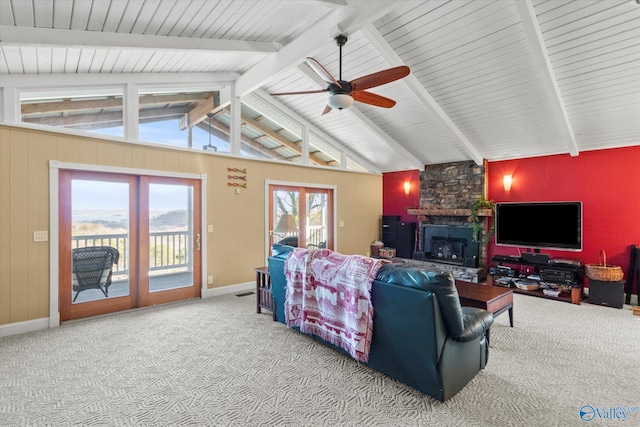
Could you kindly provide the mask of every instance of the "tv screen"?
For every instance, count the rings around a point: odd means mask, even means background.
[[[496,203],[496,245],[511,246],[539,249],[555,249],[577,251],[582,251],[582,202],[550,202],[508,203]]]

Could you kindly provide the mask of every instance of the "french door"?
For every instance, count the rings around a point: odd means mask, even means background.
[[[200,180],[60,170],[59,175],[59,300],[61,321],[186,299],[199,296],[201,287],[200,226]],[[83,258],[103,248],[114,248],[117,253],[117,262],[106,272],[93,283],[80,273]]]
[[[298,186],[269,184],[269,248],[272,244],[279,243],[298,247],[334,249],[333,189]]]

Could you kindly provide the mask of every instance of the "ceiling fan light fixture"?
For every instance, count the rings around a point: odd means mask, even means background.
[[[340,94],[335,94],[331,95],[328,99],[328,105],[335,109],[341,110],[348,108],[353,105],[354,99],[350,95],[346,94],[342,94],[338,93]]]

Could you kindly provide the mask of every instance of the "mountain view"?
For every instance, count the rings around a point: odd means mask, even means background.
[[[123,211],[91,210],[74,211],[72,218],[72,235],[76,236],[85,235],[122,234],[127,233],[128,227],[128,219],[127,212]],[[182,231],[187,230],[188,224],[188,211],[183,209],[181,210],[175,210],[159,212],[150,212],[150,229],[153,231]]]

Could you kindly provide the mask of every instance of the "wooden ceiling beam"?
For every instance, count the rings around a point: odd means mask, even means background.
[[[242,121],[255,128],[269,137],[280,143],[285,146],[293,150],[300,155],[302,155],[302,148],[300,144],[296,144],[290,141],[285,139],[278,133],[267,128],[262,124],[256,120],[242,114]],[[318,157],[317,155],[310,153],[308,158],[312,161],[317,164],[324,165],[328,165],[331,163],[326,162]]]
[[[568,151],[571,156],[578,156],[579,152],[579,147],[574,134],[565,105],[545,43],[533,6],[530,0],[513,1],[520,17],[529,44],[539,71],[549,99],[551,104],[556,112],[556,117],[561,117],[562,131]]]
[[[103,123],[105,124],[122,123],[123,117],[122,112],[110,112],[106,113],[101,113],[79,114],[43,117],[23,118],[24,122],[60,127],[69,127],[90,126]],[[189,111],[189,107],[176,107],[161,109],[155,109],[143,110],[139,112],[139,119],[143,119],[177,117],[184,115]]]
[[[335,44],[333,37],[342,34],[352,34],[368,24],[372,23],[386,15],[394,9],[402,6],[407,0],[386,1],[382,0],[368,0],[367,2],[361,1],[351,1],[308,28],[304,33],[272,55],[269,55],[241,75],[236,82],[236,92],[239,96],[243,96],[259,88],[269,81],[277,77],[280,73],[295,67],[304,62],[306,57],[313,56],[326,46]]]
[[[427,109],[432,113],[435,118],[451,136],[461,149],[465,151],[474,162],[478,165],[483,165],[484,158],[478,151],[474,144],[469,140],[440,106],[429,92],[416,77],[415,75],[411,73],[401,81],[407,85]],[[370,24],[363,28],[362,32],[366,38],[376,49],[387,62],[392,66],[405,65],[400,57],[384,38],[374,25]],[[422,162],[421,170],[427,162]]]
[[[148,34],[118,33],[102,31],[89,31],[15,26],[11,25],[0,25],[0,33],[3,37],[0,41],[0,46],[58,46],[82,48],[137,49],[149,49],[155,51],[162,51],[223,52],[247,52],[273,54],[278,51],[279,45],[271,42],[259,42],[238,40],[183,37],[154,35]]]
[[[320,138],[328,142],[332,146],[342,153],[340,161],[347,156],[351,158],[366,170],[370,172],[379,173],[383,172],[376,166],[332,137],[296,112],[261,89],[257,89],[253,94],[262,102],[280,111],[288,116],[292,120],[308,128]],[[249,97],[245,102],[251,107],[250,98]]]
[[[202,121],[207,118],[207,114],[211,113],[215,113],[221,110],[226,107],[221,105],[220,97],[220,93],[216,92],[210,97],[199,102],[189,111],[188,118],[188,123],[181,123],[185,128],[188,126],[194,126]]]
[[[256,142],[247,136],[242,134],[241,141],[246,146],[270,157],[280,160],[290,160],[275,151]],[[215,119],[212,123],[212,130],[219,132],[217,136],[222,138],[222,136],[229,138],[230,129],[227,125]],[[202,122],[195,126],[206,132],[209,131],[208,123]]]
[[[22,115],[77,111],[84,110],[91,110],[113,108],[122,108],[123,104],[122,97],[110,96],[104,99],[82,100],[72,100],[72,98],[65,98],[61,101],[55,102],[21,103],[21,109]],[[158,105],[191,102],[211,98],[214,92],[201,92],[199,93],[185,93],[166,95],[154,95],[150,94],[139,96],[139,106]]]
[[[43,102],[33,103],[23,102],[21,105],[21,112],[23,116],[33,114],[55,113],[85,110],[95,110],[111,108],[122,108],[123,100],[121,96],[110,96],[103,99],[82,100],[74,101],[70,98],[64,98],[60,101],[54,102]]]

